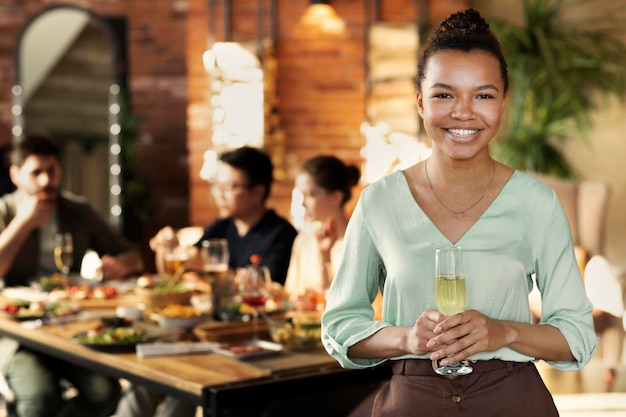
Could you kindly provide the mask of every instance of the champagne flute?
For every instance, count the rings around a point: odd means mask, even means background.
[[[449,316],[459,313],[465,310],[466,306],[466,295],[465,278],[463,270],[463,253],[461,248],[457,246],[436,248],[435,270],[436,280],[436,304],[439,312]],[[473,370],[466,359],[462,361],[442,366],[441,366],[434,360],[435,371],[440,375],[449,376],[457,376],[469,374]]]
[[[260,259],[257,254],[251,257],[252,264],[243,270],[239,277],[239,292],[243,302],[252,308],[253,312],[253,341],[258,340],[258,321],[259,309],[265,305],[270,295],[271,281],[269,269],[265,266],[259,265]]]
[[[55,233],[54,256],[55,264],[63,276],[63,284],[65,288],[69,285],[69,273],[73,263],[73,239],[71,233]]]
[[[207,277],[209,285],[211,289],[213,312],[213,318],[217,320],[224,320],[228,315],[228,303],[234,294],[234,286],[232,279],[229,275],[229,263],[230,255],[227,240],[222,238],[214,238],[202,241],[201,254],[203,265],[203,270]]]

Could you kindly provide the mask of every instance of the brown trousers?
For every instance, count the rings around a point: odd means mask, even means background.
[[[452,379],[435,374],[430,360],[409,360],[398,360],[392,367],[394,375],[376,396],[371,417],[454,417],[458,416],[495,417],[558,417],[559,415],[552,398],[533,363],[508,362],[496,360],[480,361],[469,364],[475,369],[472,373]]]

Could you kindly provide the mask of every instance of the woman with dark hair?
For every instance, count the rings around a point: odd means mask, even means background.
[[[296,188],[301,193],[305,219],[305,227],[299,233],[294,242],[285,286],[285,290],[291,295],[300,296],[306,293],[323,294],[329,288],[341,251],[343,239],[348,220],[345,205],[351,199],[353,187],[357,184],[360,177],[360,169],[354,165],[347,165],[334,156],[322,155],[308,160],[303,166],[295,181]]]
[[[434,31],[419,62],[417,108],[433,146],[429,159],[393,173],[363,189],[347,228],[342,259],[330,289],[322,322],[322,341],[327,351],[347,368],[368,368],[390,360],[393,376],[377,395],[371,416],[510,416],[547,417],[558,416],[558,411],[533,362],[541,359],[559,370],[579,370],[590,360],[597,342],[591,312],[593,307],[586,295],[576,260],[567,218],[554,192],[534,178],[494,161],[488,147],[499,128],[506,101],[508,85],[507,67],[498,42],[485,20],[473,8],[450,16]],[[460,313],[445,315],[437,310],[435,295],[435,248],[461,246],[464,252],[467,307]],[[532,324],[528,297],[535,280],[542,297],[542,323]],[[439,376],[433,367],[469,360],[473,372],[460,376]],[[382,321],[375,321],[370,305],[380,288],[383,295]]]

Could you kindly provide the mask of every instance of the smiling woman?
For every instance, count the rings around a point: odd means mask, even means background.
[[[505,415],[512,409],[523,410],[521,416],[558,416],[558,412],[533,363],[541,358],[557,369],[578,370],[590,360],[596,343],[591,312],[576,263],[568,221],[553,191],[538,181],[497,162],[490,155],[489,146],[499,129],[508,90],[507,68],[499,44],[488,25],[476,10],[471,9],[451,15],[434,31],[426,45],[418,67],[418,111],[433,145],[431,157],[390,175],[364,188],[346,230],[342,257],[328,294],[322,325],[322,338],[326,350],[346,368],[367,368],[390,360],[395,374],[377,395],[371,416],[413,415],[416,391],[423,400],[419,415],[438,416],[449,413],[450,408],[461,407],[470,414]],[[436,309],[435,284],[435,249],[452,245],[463,247],[467,310],[447,316]],[[442,384],[433,384],[434,366],[460,362],[471,358],[473,372]],[[545,312],[542,324],[532,324],[527,294],[531,275],[536,277]],[[379,290],[383,296],[382,321],[376,320],[371,305]],[[505,391],[521,385],[529,388],[511,398]]]

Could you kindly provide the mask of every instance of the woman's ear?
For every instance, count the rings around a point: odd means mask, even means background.
[[[423,117],[423,113],[424,109],[423,108],[423,100],[421,95],[419,94],[421,93],[416,93],[416,103],[418,114],[421,116],[419,117]]]
[[[338,190],[333,190],[330,194],[332,200],[336,207],[341,207],[343,203],[343,201],[344,195],[342,191]]]

